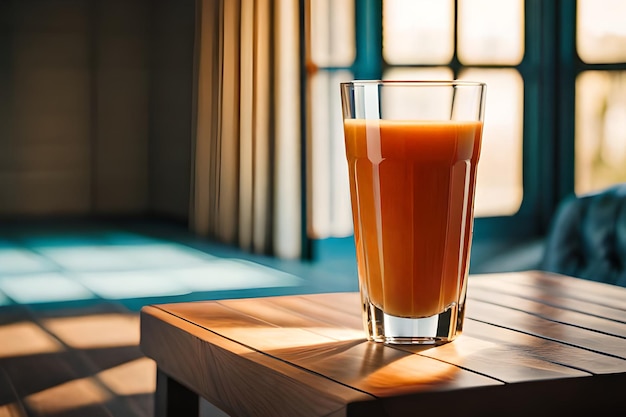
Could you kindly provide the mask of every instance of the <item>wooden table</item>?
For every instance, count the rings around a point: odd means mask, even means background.
[[[154,359],[159,369],[156,395],[157,415],[198,415],[198,395],[231,416],[388,416],[419,415],[488,416],[591,415],[626,410],[626,289],[559,275],[531,271],[520,273],[495,274],[470,277],[464,333],[454,342],[436,347],[392,347],[365,341],[363,334],[358,293],[340,293],[171,304],[145,307],[141,313],[141,347],[146,355]]]

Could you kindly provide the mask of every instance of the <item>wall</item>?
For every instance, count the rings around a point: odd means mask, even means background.
[[[45,215],[155,214],[186,218],[189,194],[191,126],[190,122],[194,26],[193,1],[136,0],[4,0],[0,2],[0,216]]]
[[[153,16],[152,47],[150,127],[150,196],[149,205],[155,212],[178,218],[187,218],[190,198],[191,150],[193,100],[192,101],[194,38],[195,0],[154,0],[152,10]]]
[[[0,210],[1,214],[24,214],[55,212],[80,213],[89,210],[91,205],[91,190],[90,165],[92,128],[89,17],[87,1],[1,1],[2,30],[0,84]]]

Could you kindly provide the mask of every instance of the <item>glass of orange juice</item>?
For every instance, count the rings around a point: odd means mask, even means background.
[[[364,326],[370,340],[392,344],[440,344],[453,340],[462,331],[472,235],[474,196],[477,165],[480,156],[486,88],[485,83],[460,81],[353,81],[341,84],[341,91],[345,141],[348,166],[360,292],[362,297]]]

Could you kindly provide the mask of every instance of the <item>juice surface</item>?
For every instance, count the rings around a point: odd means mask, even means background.
[[[482,122],[433,121],[428,122],[346,119],[344,123],[345,138],[351,189],[354,229],[360,284],[370,301],[386,313],[401,317],[428,317],[442,312],[459,300],[460,291],[467,273],[473,218],[473,199],[475,187],[476,167],[480,153]]]

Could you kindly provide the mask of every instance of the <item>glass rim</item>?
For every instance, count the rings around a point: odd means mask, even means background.
[[[353,81],[340,82],[341,86],[353,86],[357,87],[361,86],[376,85],[403,86],[448,86],[457,87],[455,86],[464,87],[486,87],[486,83],[484,82],[464,80],[351,80]]]

